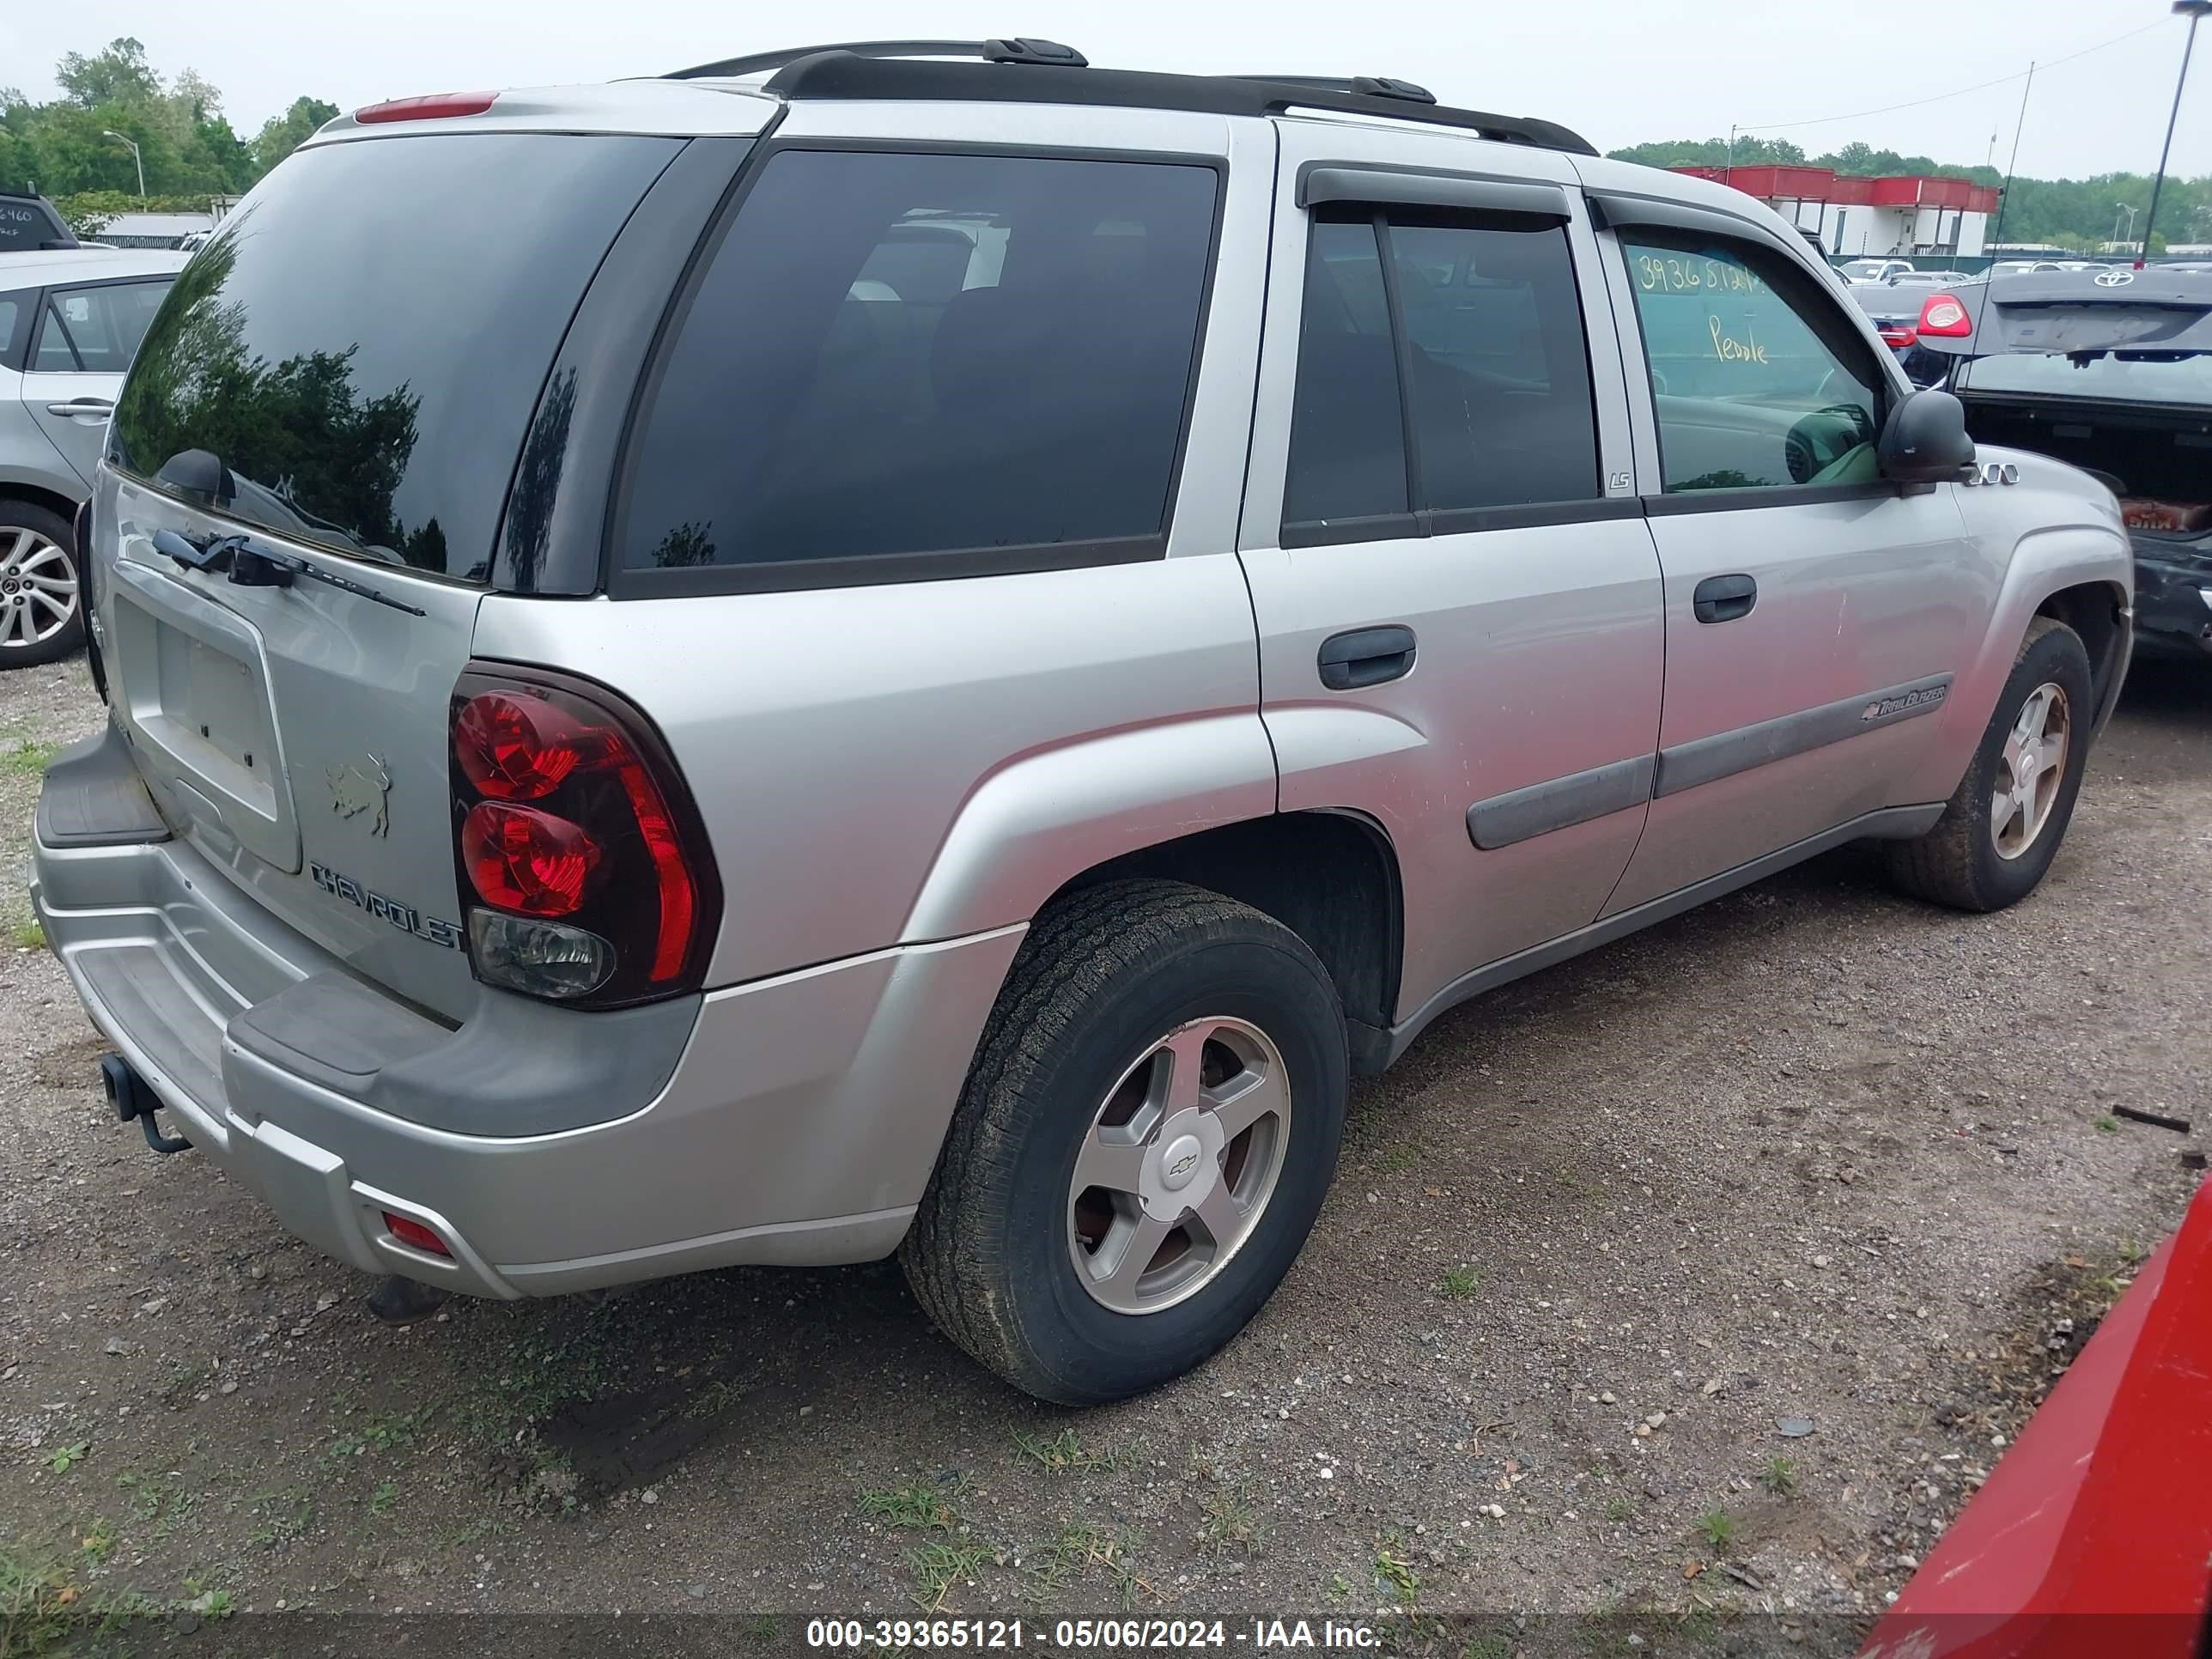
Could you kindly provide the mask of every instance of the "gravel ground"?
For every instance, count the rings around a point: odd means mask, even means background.
[[[1039,1407],[980,1374],[927,1327],[893,1269],[702,1274],[600,1302],[459,1304],[409,1329],[379,1327],[360,1309],[368,1280],[289,1241],[249,1195],[195,1158],[157,1160],[102,1115],[93,1036],[52,959],[25,944],[20,882],[3,896],[16,943],[0,956],[0,1540],[16,1565],[46,1559],[86,1607],[134,1593],[211,1616],[229,1609],[844,1614],[1104,1613],[1376,1616],[1604,1613],[1648,1651],[1707,1650],[1746,1613],[1780,1613],[1787,1633],[1854,1629],[1905,1579],[2139,1259],[2173,1224],[2194,1179],[2178,1155],[2203,1143],[2108,1116],[2117,1103],[2205,1116],[2196,1062],[2212,1012],[2203,943],[2212,915],[2212,676],[2142,668],[2096,756],[2065,850],[2035,898],[1994,918],[1937,913],[1889,894],[1864,853],[1849,849],[1457,1012],[1356,1100],[1337,1188],[1291,1276],[1253,1328],[1214,1363],[1149,1398],[1079,1414]],[[0,859],[20,869],[45,744],[93,730],[100,716],[79,664],[0,680]],[[1468,1650],[1503,1656],[1521,1639],[1504,1623]]]

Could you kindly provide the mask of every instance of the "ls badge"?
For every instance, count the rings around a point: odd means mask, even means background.
[[[380,837],[388,835],[387,795],[392,781],[386,762],[371,753],[364,760],[325,771],[333,811],[340,818],[352,819],[368,814],[366,828],[369,835]]]

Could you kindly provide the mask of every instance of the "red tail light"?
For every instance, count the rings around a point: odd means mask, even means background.
[[[453,698],[451,765],[457,857],[464,890],[483,902],[468,918],[471,957],[479,979],[581,1007],[621,1006],[696,988],[703,974],[720,898],[702,824],[664,745],[643,718],[605,689],[562,674],[480,665],[462,675]]]
[[[552,792],[579,763],[584,731],[570,715],[542,699],[495,690],[479,695],[463,705],[454,724],[453,742],[458,760],[470,783],[483,796],[495,799],[535,799]]]
[[[1964,303],[1954,296],[1942,292],[1930,295],[1923,303],[1917,330],[1919,335],[1942,337],[1966,337],[1973,332],[1972,321]]]
[[[479,803],[468,812],[462,827],[462,854],[477,893],[489,904],[523,915],[541,917],[568,916],[583,906],[587,884],[601,861],[601,847],[586,831],[569,821],[530,808],[487,801]]]
[[[1917,337],[1917,329],[1908,325],[1881,328],[1879,331],[1881,339],[1891,347],[1902,349],[1916,343]]]
[[[465,116],[484,113],[491,107],[497,95],[495,92],[436,94],[389,100],[365,106],[355,112],[354,118],[357,123],[370,124]]]

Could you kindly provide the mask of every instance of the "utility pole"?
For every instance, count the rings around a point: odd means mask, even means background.
[[[2189,26],[2169,123],[2145,221],[2145,234],[2134,264],[2136,269],[2143,268],[2149,249],[2149,240],[2185,84],[2197,25],[2206,15],[2212,15],[2212,0],[2172,0],[2173,13],[2189,18]]]
[[[1993,256],[2002,246],[2001,238],[2016,171],[2018,153],[2036,65],[2032,60],[2027,73],[2013,147],[2009,158],[1996,223],[1990,234],[1988,245]]]

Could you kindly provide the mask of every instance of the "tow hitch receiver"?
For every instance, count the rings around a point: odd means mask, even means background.
[[[154,1091],[120,1054],[102,1055],[100,1065],[104,1093],[116,1109],[119,1121],[127,1123],[137,1119],[150,1149],[157,1154],[170,1155],[191,1150],[191,1143],[185,1138],[162,1134],[155,1116],[161,1103]]]

